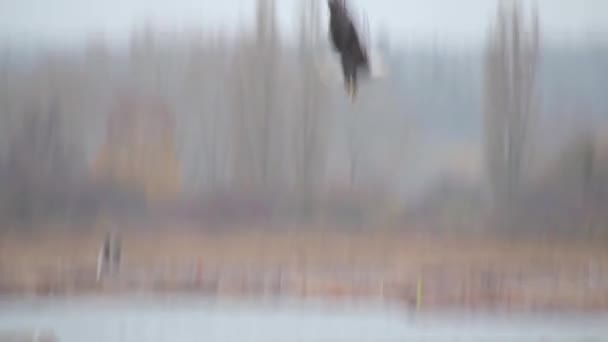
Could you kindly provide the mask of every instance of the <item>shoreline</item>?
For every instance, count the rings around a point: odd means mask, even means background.
[[[598,241],[541,240],[459,235],[441,237],[409,235],[405,233],[380,231],[353,234],[307,230],[296,233],[266,234],[264,230],[253,229],[243,234],[222,234],[164,229],[160,231],[123,231],[123,259],[118,272],[99,283],[96,279],[97,256],[105,231],[82,232],[78,234],[62,231],[29,232],[22,234],[0,234],[0,296],[64,298],[71,296],[135,297],[147,293],[156,296],[185,296],[280,301],[284,298],[310,299],[315,297],[322,301],[360,303],[368,301],[379,301],[391,306],[412,310],[421,295],[421,310],[438,311],[458,309],[466,311],[535,312],[608,312],[608,250]],[[419,295],[417,281],[421,282]]]

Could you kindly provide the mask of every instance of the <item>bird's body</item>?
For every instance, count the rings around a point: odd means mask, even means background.
[[[330,15],[330,36],[334,50],[340,54],[341,60],[342,70],[346,87],[352,100],[356,98],[358,82],[358,71],[369,71],[369,65],[367,53],[361,43],[359,36],[351,18],[347,10],[343,0],[328,0]]]

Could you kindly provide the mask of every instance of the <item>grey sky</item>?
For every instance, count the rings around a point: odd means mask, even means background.
[[[172,30],[179,29],[222,27],[233,30],[251,23],[254,0],[0,0],[0,37],[16,40],[27,38],[51,40],[80,40],[89,33],[103,32],[113,39],[125,38],[134,27],[140,26],[147,20]],[[436,38],[441,41],[463,43],[480,41],[494,15],[497,1],[514,1],[510,0],[351,0],[354,7],[367,13],[373,30],[384,29],[396,40],[426,40]],[[593,33],[608,34],[608,0],[520,0],[526,4],[539,3],[543,32],[550,37],[562,37],[575,40]],[[278,0],[280,22],[289,34],[296,26],[294,19],[297,7],[303,0]],[[317,0],[322,2],[325,12],[324,0]]]

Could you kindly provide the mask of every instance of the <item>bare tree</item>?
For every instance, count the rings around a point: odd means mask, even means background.
[[[259,0],[258,3],[256,45],[256,60],[258,76],[255,78],[260,83],[251,85],[260,88],[260,97],[261,102],[258,109],[259,121],[259,126],[258,142],[259,146],[260,180],[263,187],[267,188],[271,179],[276,179],[277,175],[273,175],[271,171],[276,164],[277,148],[273,141],[276,136],[276,131],[271,128],[277,124],[276,97],[277,90],[276,85],[276,81],[278,57],[278,42],[277,25],[275,15],[275,0]]]
[[[505,208],[510,207],[524,180],[531,140],[530,122],[538,108],[538,99],[539,95],[536,91],[536,79],[539,62],[539,27],[537,10],[534,11],[531,30],[525,32],[523,14],[517,3],[511,5],[499,4],[496,27],[490,32],[485,59],[484,103],[485,121],[485,149],[488,177],[495,206]]]
[[[314,194],[315,188],[321,180],[325,165],[326,137],[323,131],[324,125],[322,118],[324,103],[324,85],[317,70],[317,58],[320,54],[321,26],[318,1],[303,1],[301,11],[301,26],[299,48],[298,52],[300,69],[297,76],[300,81],[301,89],[299,100],[299,108],[293,113],[297,116],[293,122],[293,135],[295,139],[294,157],[295,179],[297,184],[296,189],[301,196],[310,199]]]
[[[278,128],[280,124],[277,107],[277,78],[280,60],[279,55],[280,48],[275,15],[275,4],[273,0],[259,0],[257,5],[256,34],[252,43],[244,36],[239,43],[236,54],[235,104],[237,116],[234,121],[236,132],[236,141],[235,170],[240,181],[252,187],[268,189],[280,178],[276,171],[280,162],[282,147],[279,140]]]
[[[38,105],[31,107],[29,111],[24,114],[24,121],[18,132],[14,133],[13,137],[9,144],[9,154],[6,162],[2,169],[3,173],[0,181],[4,182],[5,195],[9,195],[12,207],[9,214],[24,219],[30,219],[51,213],[56,213],[56,209],[60,208],[61,202],[66,200],[71,190],[70,183],[74,175],[74,150],[66,141],[64,122],[61,112],[61,103],[55,98],[47,105]]]

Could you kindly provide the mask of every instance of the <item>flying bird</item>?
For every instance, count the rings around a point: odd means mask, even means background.
[[[359,35],[345,5],[345,0],[328,0],[330,16],[330,36],[334,50],[340,54],[343,75],[346,89],[353,102],[357,95],[359,71],[369,72],[369,63],[367,51],[361,43]]]

